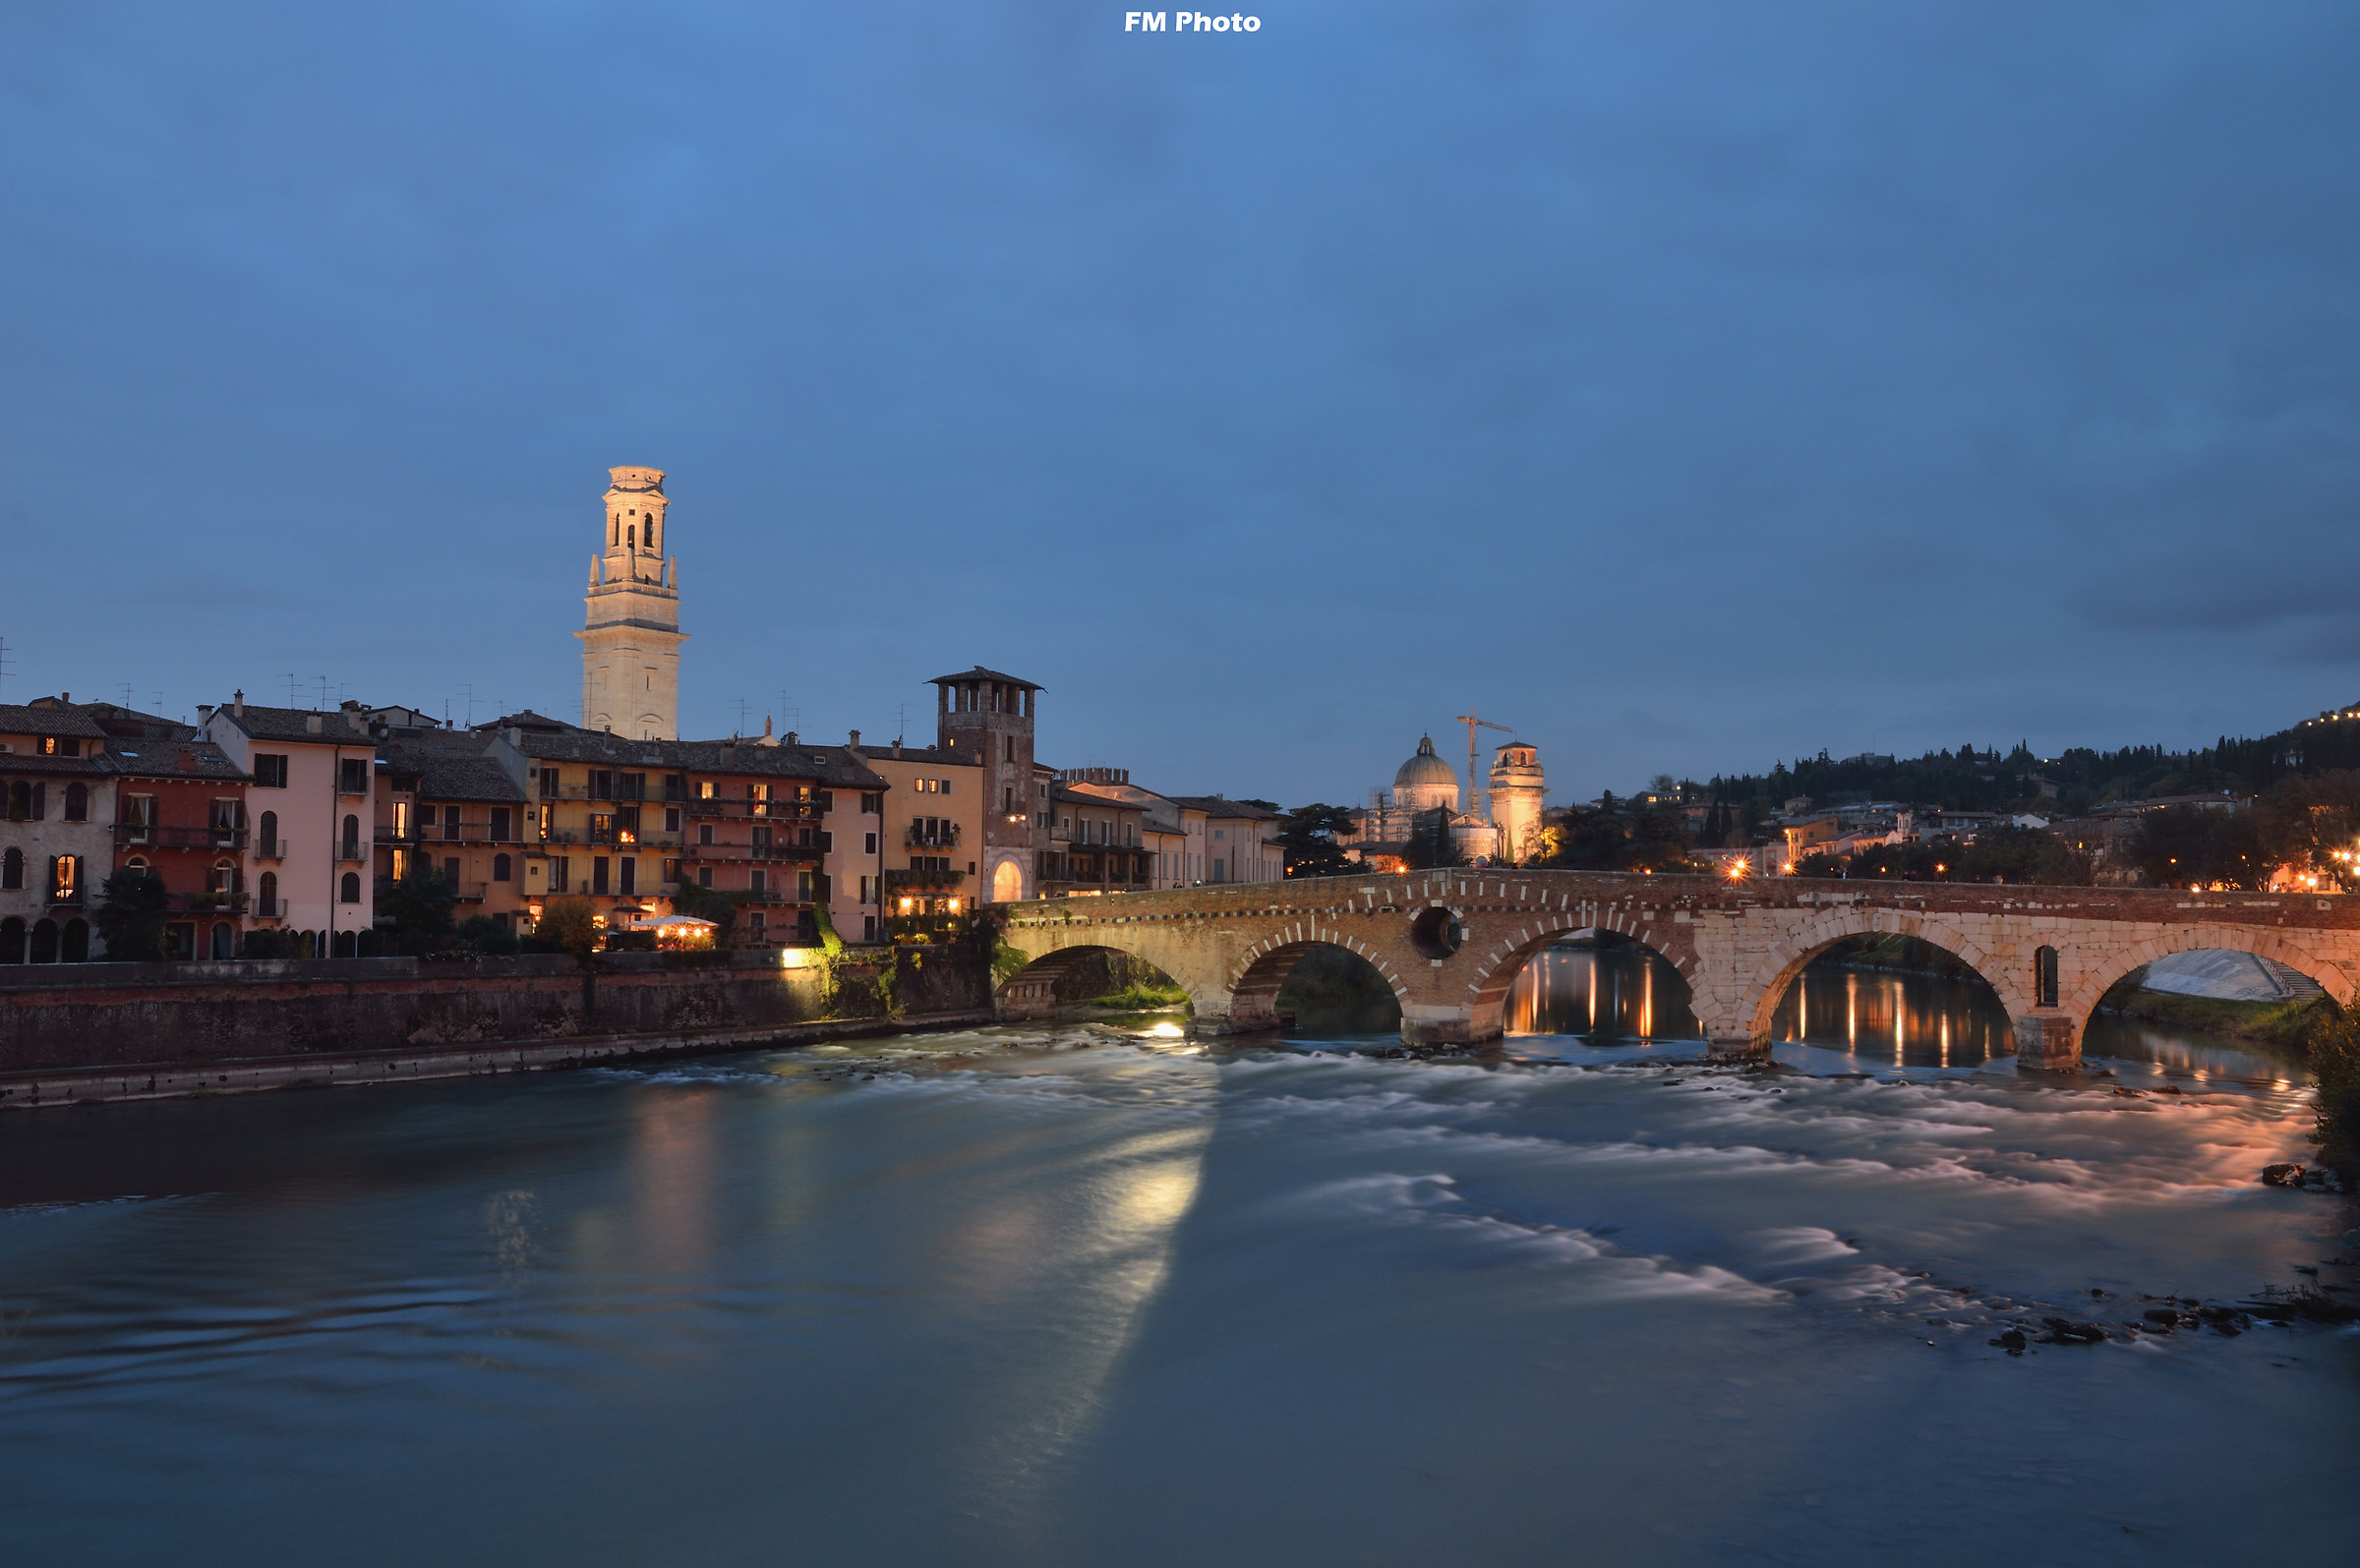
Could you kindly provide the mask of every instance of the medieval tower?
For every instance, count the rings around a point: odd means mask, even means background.
[[[1493,822],[1498,831],[1498,857],[1502,863],[1523,864],[1539,853],[1543,807],[1546,793],[1545,776],[1534,747],[1517,740],[1498,746],[1490,774]]]
[[[992,902],[1011,902],[1035,897],[1040,852],[1047,847],[1046,798],[1036,793],[1034,749],[1038,684],[979,667],[933,679],[938,689],[937,738],[945,752],[979,764],[983,796],[983,841],[977,855],[980,883],[975,898]]]
[[[628,466],[610,469],[603,552],[593,558],[587,594],[585,629],[576,634],[583,642],[582,726],[639,739],[678,737],[678,648],[686,636],[678,630],[678,561],[663,555],[668,524],[663,470]]]

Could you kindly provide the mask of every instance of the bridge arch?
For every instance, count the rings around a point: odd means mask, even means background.
[[[1538,952],[1584,934],[1603,933],[1615,935],[1660,958],[1675,971],[1688,991],[1687,1004],[1701,1018],[1694,988],[1695,956],[1690,945],[1669,939],[1653,924],[1624,911],[1610,910],[1587,922],[1577,915],[1537,914],[1531,924],[1496,941],[1481,957],[1468,989],[1472,1011],[1471,1029],[1474,1039],[1496,1039],[1504,1032],[1505,1007],[1516,980]]]
[[[2036,976],[2027,963],[2008,962],[2009,955],[1993,953],[1975,931],[1938,915],[1883,909],[1849,908],[1829,912],[1793,930],[1774,943],[1749,977],[1733,1011],[1747,1042],[1766,1044],[1771,1038],[1778,1008],[1805,966],[1839,943],[1854,937],[1897,935],[1923,941],[1957,958],[1994,992],[2011,1021],[2034,1012],[2038,996]]]
[[[1111,955],[1149,964],[1187,992],[1193,1009],[1200,1015],[1220,1011],[1218,995],[1163,968],[1155,958],[1110,942],[1067,946],[1036,956],[995,989],[996,1010],[1002,1017],[1024,1017],[1046,1012],[1057,1005],[1056,985]]]
[[[2142,927],[2139,937],[2126,944],[2111,944],[2077,954],[2072,946],[2063,946],[2061,956],[2068,964],[2060,986],[2059,1009],[2074,1021],[2077,1031],[2085,1029],[2103,996],[2133,970],[2179,952],[2227,951],[2272,959],[2314,980],[2340,1006],[2350,1006],[2360,985],[2351,964],[2326,957],[2312,939],[2331,934],[2230,925],[2199,924],[2175,927]]]
[[[1386,954],[1363,940],[1340,932],[1320,930],[1314,921],[1308,934],[1296,934],[1298,927],[1268,936],[1247,948],[1229,984],[1228,1016],[1232,1028],[1243,1030],[1279,1028],[1281,1021],[1275,1003],[1279,991],[1300,962],[1317,948],[1331,947],[1349,953],[1375,969],[1406,1014],[1410,996],[1408,984]]]

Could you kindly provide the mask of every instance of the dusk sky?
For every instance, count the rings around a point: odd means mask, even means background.
[[[1044,761],[1124,766],[1158,790],[1357,802],[1430,730],[1462,764],[1468,705],[1540,746],[1556,801],[1828,749],[2210,742],[2360,698],[2360,445],[2359,13],[2348,7],[1266,4],[1257,33],[1128,35],[1115,6],[18,5],[0,26],[0,356],[1,702],[60,691],[164,709],[304,689],[488,719],[504,703],[578,718],[581,601],[610,465],[665,468],[683,591],[682,731],[704,737],[776,717],[815,738],[931,734],[929,676],[979,663],[1041,681]]]

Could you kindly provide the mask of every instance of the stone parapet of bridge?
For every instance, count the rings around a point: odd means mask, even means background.
[[[1514,977],[1537,951],[1586,932],[1612,932],[1653,949],[1687,982],[1691,1007],[1714,1050],[1742,1055],[1767,1051],[1777,1006],[1805,964],[1843,939],[1871,934],[1919,938],[1959,958],[1989,983],[2007,1012],[2022,1063],[2058,1069],[2078,1064],[2082,1029],[2105,991],[2131,970],[2171,953],[2219,948],[2270,958],[2313,978],[2340,1003],[2351,1001],[2360,972],[2360,898],[2153,890],[1636,875],[1541,871],[1453,870],[1197,888],[1004,904],[1005,940],[1033,960],[999,992],[1003,1016],[1023,1016],[1051,1005],[1056,974],[1095,950],[1119,950],[1155,965],[1186,990],[1200,1018],[1239,1031],[1278,1027],[1276,994],[1294,965],[1316,946],[1336,946],[1364,958],[1395,993],[1409,1043],[1479,1043],[1500,1037]]]

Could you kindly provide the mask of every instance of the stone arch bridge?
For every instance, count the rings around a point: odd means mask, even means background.
[[[1776,878],[1742,883],[1712,877],[1455,869],[1400,875],[1309,879],[1006,904],[1005,941],[1033,959],[998,992],[1003,1017],[1045,1012],[1059,971],[1092,950],[1116,950],[1151,962],[1188,990],[1200,1019],[1240,1031],[1278,1027],[1275,998],[1289,971],[1317,945],[1340,946],[1367,960],[1395,992],[1408,1043],[1481,1043],[1501,1036],[1508,990],[1529,957],[1585,931],[1615,932],[1655,950],[1681,973],[1714,1052],[1766,1053],[1776,1008],[1803,965],[1840,940],[1868,933],[1918,937],[1958,957],[1989,982],[2008,1012],[2022,1064],[2058,1069],[2078,1065],[2083,1027],[2104,992],[2133,968],[2174,952],[2219,948],[2271,958],[2315,979],[2341,1004],[2360,986],[2360,898]]]

